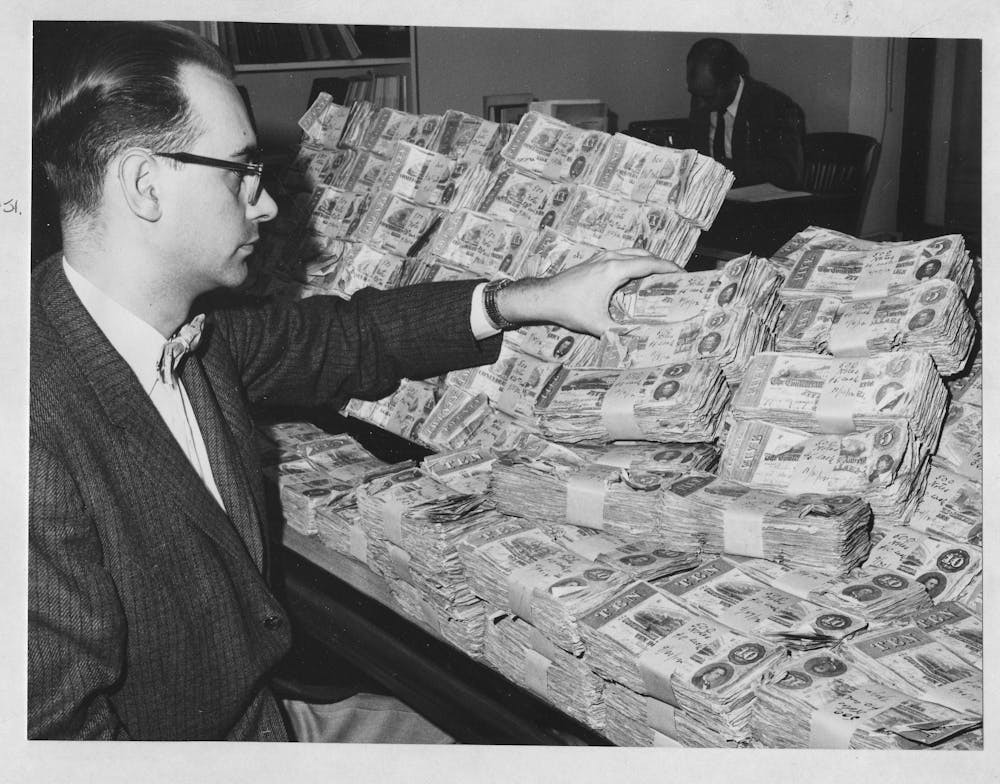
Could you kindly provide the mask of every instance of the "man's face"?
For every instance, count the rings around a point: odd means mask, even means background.
[[[250,194],[239,173],[198,164],[181,164],[167,181],[162,195],[165,221],[161,242],[165,262],[170,265],[174,282],[194,296],[216,288],[239,286],[247,276],[246,260],[253,251],[259,238],[259,224],[275,217],[278,208],[267,191],[262,191],[256,205],[249,205]],[[247,163],[256,149],[257,142],[242,100],[231,81],[200,66],[182,66],[181,81],[189,100],[195,125],[202,133],[184,152],[220,159]]]
[[[687,87],[690,95],[693,109],[711,111],[725,110],[735,97],[738,86],[738,77],[730,84],[721,84],[716,82],[705,63],[688,64],[687,73]]]

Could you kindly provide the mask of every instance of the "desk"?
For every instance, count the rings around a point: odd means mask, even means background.
[[[323,545],[319,538],[306,536],[286,527],[281,536],[280,561],[285,606],[295,624],[334,655],[349,661],[462,743],[554,745],[611,745],[604,737],[514,684],[495,671],[434,636],[390,609],[388,588],[384,580],[359,563]]]
[[[856,217],[857,197],[838,194],[811,194],[809,195],[754,203],[725,200],[711,228],[701,234],[698,245],[742,254],[753,253],[758,256],[769,257],[795,234],[812,224],[849,232],[851,223]]]

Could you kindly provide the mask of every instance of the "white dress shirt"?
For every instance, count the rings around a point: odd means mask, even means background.
[[[157,367],[166,339],[153,327],[104,293],[64,260],[63,266],[70,284],[86,309],[113,346],[130,367],[189,461],[219,505],[225,507],[212,473],[204,441],[185,389],[179,378],[174,388],[161,382]]]
[[[725,128],[724,148],[726,158],[732,159],[733,155],[732,150],[732,137],[734,124],[739,105],[744,87],[744,80],[742,76],[739,76],[739,85],[735,96],[733,100],[727,108],[723,116]],[[716,130],[716,121],[717,113],[713,111],[709,114],[710,120],[710,128],[708,150],[714,149],[714,141]]]

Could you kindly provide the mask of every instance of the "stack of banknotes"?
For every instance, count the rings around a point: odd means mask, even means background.
[[[891,749],[911,749],[937,747],[951,738],[981,726],[981,717],[943,705],[893,687],[870,676],[866,670],[844,656],[823,653],[795,655],[773,671],[769,681],[758,690],[753,725],[755,740],[762,746],[770,748]]]

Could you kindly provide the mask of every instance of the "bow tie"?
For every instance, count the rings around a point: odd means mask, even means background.
[[[157,364],[157,372],[162,383],[169,384],[172,389],[175,385],[176,373],[179,363],[187,353],[195,350],[200,342],[205,318],[204,314],[200,314],[178,329],[174,336],[165,343],[161,356]]]

